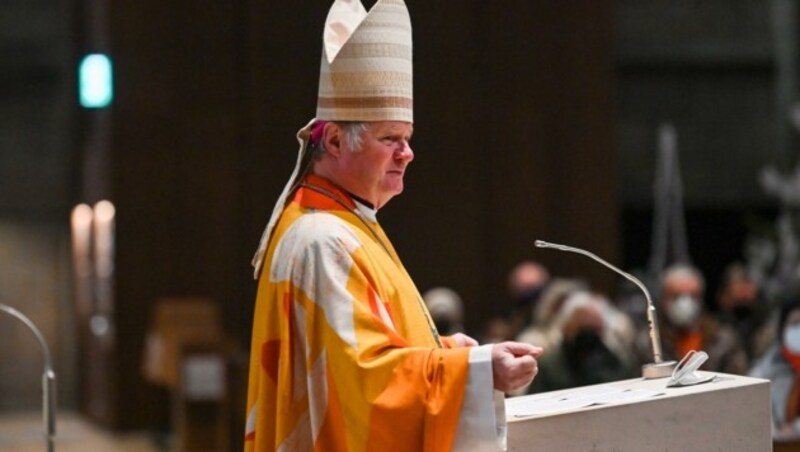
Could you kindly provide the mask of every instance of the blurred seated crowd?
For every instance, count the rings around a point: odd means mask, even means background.
[[[728,266],[721,276],[716,294],[707,294],[705,277],[698,268],[683,263],[667,268],[648,285],[657,311],[664,360],[679,360],[692,350],[705,351],[709,357],[700,370],[759,377],[771,380],[774,437],[800,437],[800,291],[792,287],[767,295],[757,276],[751,275],[743,265],[735,263]],[[508,395],[512,396],[563,389],[640,377],[642,365],[654,362],[646,311],[647,305],[644,293],[626,281],[613,297],[592,288],[586,281],[555,277],[540,263],[525,260],[513,268],[508,276],[508,295],[511,299],[509,312],[487,320],[477,339],[482,343],[516,340],[543,347],[545,351],[539,361],[539,373],[530,386]],[[441,334],[464,332],[464,304],[458,293],[448,288],[437,287],[422,295]]]

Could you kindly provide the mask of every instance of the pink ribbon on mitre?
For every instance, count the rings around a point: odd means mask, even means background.
[[[323,138],[324,127],[328,121],[322,120],[316,120],[312,126],[310,134],[309,141],[312,146],[317,146]]]

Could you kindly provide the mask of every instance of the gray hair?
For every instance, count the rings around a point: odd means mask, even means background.
[[[351,149],[356,152],[360,151],[363,143],[363,135],[367,129],[367,124],[364,122],[337,122],[338,125],[343,128],[345,135],[345,139],[348,140],[348,144]]]
[[[363,135],[367,129],[367,122],[345,121],[335,121],[335,124],[342,128],[344,134],[344,138],[347,142],[348,146],[355,152],[360,151],[363,143]],[[324,152],[324,145],[321,140],[316,146],[311,146],[310,149],[311,156],[315,159],[321,157]]]
[[[701,272],[695,267],[688,264],[680,263],[671,266],[664,271],[662,275],[661,282],[662,286],[665,285],[671,281],[679,279],[694,279],[698,282],[701,292],[705,292],[705,280]]]

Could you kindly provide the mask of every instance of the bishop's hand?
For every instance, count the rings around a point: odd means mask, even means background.
[[[538,364],[536,359],[543,353],[543,349],[529,344],[516,342],[504,342],[492,345],[492,360],[494,388],[504,392],[510,392],[530,383],[538,372]]]

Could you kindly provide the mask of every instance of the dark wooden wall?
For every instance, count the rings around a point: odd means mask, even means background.
[[[154,389],[141,380],[139,368],[148,314],[154,299],[165,296],[209,296],[221,303],[226,329],[247,349],[255,288],[249,261],[274,202],[292,168],[296,150],[295,132],[314,115],[322,26],[330,1],[147,1],[110,3],[110,45],[116,71],[116,98],[111,114],[106,170],[85,171],[85,187],[103,187],[86,196],[111,199],[117,206],[116,342],[113,383],[114,413],[108,421],[119,428],[149,425],[157,399]],[[602,289],[611,289],[616,277],[583,257],[533,249],[533,240],[541,238],[585,247],[613,261],[617,257],[618,227],[613,110],[612,10],[610,1],[561,2],[520,0],[501,2],[407,0],[415,30],[415,160],[408,175],[406,193],[392,201],[379,216],[421,291],[438,284],[453,287],[467,299],[467,326],[476,333],[486,318],[507,308],[504,288],[507,271],[522,258],[544,261],[556,275],[583,276]]]

